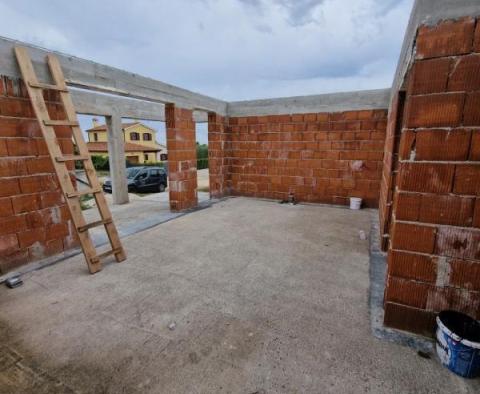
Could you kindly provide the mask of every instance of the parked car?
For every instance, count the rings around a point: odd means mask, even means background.
[[[128,192],[164,192],[167,186],[167,173],[162,167],[130,167],[126,169],[127,175]],[[108,177],[103,184],[103,190],[108,193],[112,192],[111,180]]]

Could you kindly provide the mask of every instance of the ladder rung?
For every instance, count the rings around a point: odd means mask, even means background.
[[[77,126],[78,128],[79,124],[77,121],[61,120],[44,120],[43,123],[47,126],[70,126],[72,127]]]
[[[105,252],[98,255],[91,259],[95,261],[100,260],[113,254],[121,253],[122,252],[122,248],[116,248],[118,249],[113,249]]]
[[[73,192],[67,192],[66,194],[67,198],[73,198],[78,197],[83,195],[99,193],[103,191],[100,189],[91,189],[91,188],[89,189],[81,190]]]
[[[62,87],[55,85],[43,83],[35,82],[29,82],[29,86],[36,88],[52,90],[64,92],[68,92],[68,91],[66,87]]]
[[[112,223],[112,219],[104,219],[106,220],[101,220],[89,223],[84,226],[79,227],[78,230],[80,232],[84,232],[91,228],[97,227],[98,226]]]
[[[55,158],[57,162],[75,161],[78,160],[84,161],[89,159],[89,156],[79,155],[64,155],[66,156],[57,157]]]

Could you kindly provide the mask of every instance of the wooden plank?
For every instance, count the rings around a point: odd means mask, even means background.
[[[117,256],[119,254],[123,254],[123,250],[121,249],[114,249],[107,251],[100,254],[95,257],[96,260],[100,260],[105,258],[113,254],[114,254]],[[118,262],[118,259],[117,260]]]
[[[79,125],[78,121],[60,120],[43,120],[43,123],[47,126],[68,126],[70,127],[79,126]]]
[[[115,253],[116,261],[120,262],[126,259],[125,253],[121,244],[115,224],[111,222],[104,225],[113,250],[120,251]],[[55,56],[49,54],[47,57],[50,70],[55,84],[61,87],[66,87],[62,69],[58,60]],[[90,185],[93,190],[101,189],[91,158],[83,162],[85,172]],[[77,119],[75,110],[69,92],[60,92],[60,98],[63,104],[66,115],[68,120],[73,121]],[[95,193],[94,197],[102,220],[106,220],[112,217],[103,193]],[[89,156],[88,149],[84,140],[82,132],[78,126],[74,126],[72,129],[73,136],[77,144],[80,155]],[[85,231],[79,234],[86,234]],[[87,225],[84,222],[83,226]]]
[[[91,194],[96,195],[94,194],[100,193],[103,191],[99,188],[87,188],[89,189],[77,190],[73,192],[67,192],[66,195],[67,198],[75,198],[86,195]]]
[[[105,220],[100,220],[93,222],[89,223],[86,225],[78,228],[79,233],[80,232],[83,232],[88,230],[92,228],[99,227],[97,226],[108,224],[113,221],[111,220],[113,219],[107,219]]]
[[[54,159],[58,162],[77,161],[81,161],[88,160],[89,158],[89,156],[76,155],[62,155],[64,156],[57,157]]]
[[[29,82],[29,84],[31,87],[43,89],[47,90],[64,91],[64,92],[69,90],[62,88],[61,88],[55,85],[37,82]]]
[[[31,87],[28,82],[38,83],[27,49],[22,47],[15,47],[15,52],[28,93],[43,136],[47,146],[62,191],[65,196],[69,193],[73,193],[75,190],[65,163],[59,163],[52,158],[59,157],[63,155],[57,139],[53,126],[46,126],[43,121],[49,119],[48,111],[43,96],[43,91],[39,89]],[[95,261],[96,251],[92,241],[86,232],[82,233],[78,232],[77,227],[87,225],[83,216],[79,199],[68,199],[67,197],[66,202],[85,257],[88,265],[89,271],[93,274],[101,269],[101,264]]]

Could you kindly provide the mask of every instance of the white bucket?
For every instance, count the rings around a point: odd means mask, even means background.
[[[350,197],[350,209],[355,210],[359,210],[361,206],[362,202],[362,198]]]

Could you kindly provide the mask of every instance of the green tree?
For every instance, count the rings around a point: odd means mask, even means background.
[[[201,144],[197,142],[197,169],[203,169],[208,168],[208,145],[206,144]]]

